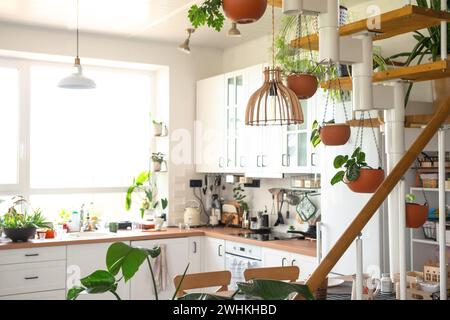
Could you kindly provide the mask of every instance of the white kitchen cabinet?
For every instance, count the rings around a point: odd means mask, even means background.
[[[306,280],[314,270],[316,266],[316,258],[288,252],[284,251],[271,249],[267,248],[263,248],[263,263],[264,267],[290,266],[294,265],[299,267],[300,271],[299,280]]]
[[[225,240],[208,237],[204,237],[203,242],[203,248],[202,252],[203,260],[203,266],[202,271],[205,272],[218,271],[225,270]]]
[[[151,249],[157,246],[165,245],[167,271],[166,284],[165,289],[158,293],[160,299],[164,300],[171,299],[175,291],[173,280],[175,276],[183,274],[189,261],[189,242],[188,238],[177,238],[175,239],[166,239],[142,241],[133,241],[131,246],[136,246]],[[152,283],[151,276],[147,263],[144,263],[131,281],[130,294],[132,300],[151,300],[155,299],[154,291]]]
[[[223,172],[226,164],[226,156],[224,150],[225,135],[224,132],[225,127],[224,118],[224,104],[225,96],[224,75],[221,75],[202,80],[197,82],[197,101],[195,133],[195,149],[196,171],[200,173],[210,173]]]
[[[67,246],[67,290],[74,286],[79,284],[79,279],[87,276],[97,270],[107,270],[106,265],[106,256],[108,248],[113,243],[97,243],[93,244],[71,245]],[[115,300],[116,298],[110,293],[104,293],[102,294],[81,294],[77,300]],[[130,295],[128,282],[127,284],[122,280],[119,285],[117,291],[118,295],[124,300],[128,300]],[[130,244],[130,242],[125,242],[126,244]],[[119,272],[118,277],[121,275]]]
[[[59,290],[46,291],[38,292],[21,294],[4,296],[0,296],[0,300],[65,300],[66,298],[66,292],[63,288]]]
[[[190,237],[189,240],[189,267],[188,272],[191,273],[196,273],[201,272],[202,266],[202,237]]]

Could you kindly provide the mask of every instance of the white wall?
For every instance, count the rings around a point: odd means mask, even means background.
[[[222,72],[222,51],[211,49],[193,48],[191,56],[184,54],[176,49],[176,45],[159,43],[153,43],[149,41],[128,39],[82,33],[80,40],[80,52],[83,62],[88,58],[157,65],[168,67],[169,95],[166,102],[162,102],[170,107],[169,120],[171,132],[182,127],[192,134],[195,115],[195,91],[196,81]],[[64,61],[73,64],[73,56],[75,49],[75,38],[73,32],[65,31],[58,31],[33,27],[0,24],[0,50],[16,52],[24,52],[62,56]],[[189,177],[195,176],[193,162],[187,164],[174,166],[169,165],[169,185],[173,187],[169,196],[170,214],[170,223],[175,225],[182,214],[185,202],[191,198],[191,191],[187,186]],[[159,74],[158,78],[167,78],[167,75]]]

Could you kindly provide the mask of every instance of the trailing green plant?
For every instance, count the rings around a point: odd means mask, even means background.
[[[206,25],[220,32],[224,24],[225,18],[221,10],[222,4],[222,0],[206,0],[200,5],[195,4],[190,7],[188,13],[188,17],[193,27],[196,28]]]
[[[143,218],[145,210],[156,209],[160,203],[158,200],[157,192],[158,193],[156,182],[151,181],[151,177],[152,173],[148,171],[142,171],[138,176],[133,178],[133,182],[131,186],[129,186],[127,190],[126,197],[125,206],[126,210],[130,210],[132,203],[132,198],[134,193],[141,201],[140,211]],[[145,185],[148,181],[149,185]],[[163,199],[166,201],[168,199]]]
[[[164,162],[164,157],[165,157],[163,153],[159,152],[155,153],[152,153],[151,159],[155,162],[160,163],[160,164]]]
[[[405,198],[407,203],[414,203],[415,199],[416,201],[416,196],[413,194],[410,193],[406,195]]]
[[[161,247],[155,247],[152,249],[148,249],[133,247],[121,242],[115,242],[108,249],[106,257],[106,270],[96,270],[88,276],[80,279],[80,284],[73,287],[67,292],[67,300],[76,300],[81,293],[94,294],[99,294],[109,292],[115,296],[119,301],[121,299],[117,292],[118,285],[123,279],[125,283],[132,279],[143,263],[147,261],[150,271],[155,294],[155,299],[158,300],[158,294],[152,266],[149,258],[155,258],[159,256],[161,252]]]
[[[331,180],[331,185],[334,185],[340,182],[348,183],[349,182],[355,181],[359,178],[360,174],[360,169],[363,168],[374,169],[366,164],[366,154],[362,151],[360,147],[357,147],[351,156],[345,155],[338,155],[334,160],[333,164],[335,169],[343,169],[338,171],[335,175]]]
[[[22,213],[18,212],[14,207],[8,208],[8,210],[0,221],[0,227],[7,228],[15,228],[19,229],[26,228],[46,228],[51,226],[51,223],[47,222],[43,214],[41,209],[36,209],[30,214],[26,212]]]
[[[335,124],[335,120],[333,119],[321,124],[320,126],[317,120],[314,121],[312,125],[312,130],[311,134],[310,141],[313,147],[315,148],[321,143],[320,132],[321,127],[326,124]]]
[[[427,34],[420,31],[414,31],[413,36],[417,42],[410,52],[402,52],[392,56],[387,59],[388,62],[398,58],[406,58],[404,65],[409,66],[414,62],[420,65],[426,57],[430,57],[433,62],[437,61],[441,54],[441,30],[440,25],[438,25],[427,28]],[[440,0],[417,0],[417,5],[420,7],[440,11],[441,9]],[[410,83],[405,98],[405,107],[407,106],[411,93],[413,87],[413,83]],[[450,37],[447,37],[447,52],[450,52]],[[450,35],[450,23],[447,23],[447,33]],[[450,0],[447,0],[447,7],[450,8]],[[430,5],[427,3],[430,2]]]
[[[233,196],[234,200],[238,203],[243,211],[249,211],[249,207],[247,201],[246,203],[245,199],[247,196],[245,195],[245,191],[241,184],[238,184],[237,186],[233,188]]]

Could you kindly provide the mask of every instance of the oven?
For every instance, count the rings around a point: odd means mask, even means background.
[[[225,260],[226,270],[230,271],[232,275],[231,282],[229,288],[231,290],[237,290],[236,282],[245,282],[244,275],[244,270],[250,268],[258,268],[263,266],[262,261],[262,251],[260,247],[230,241],[226,241],[225,248]]]

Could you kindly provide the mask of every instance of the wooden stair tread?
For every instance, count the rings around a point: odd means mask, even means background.
[[[381,14],[381,29],[368,30],[368,21],[371,22],[373,18],[365,19],[347,24],[341,27],[339,32],[341,36],[347,36],[366,31],[372,31],[378,33],[378,34],[374,36],[374,41],[385,39],[434,26],[439,25],[441,21],[450,21],[450,12],[438,11],[433,10],[411,5],[406,5],[408,6]],[[303,37],[298,39],[294,39],[291,43],[291,47],[299,47],[308,49],[308,37]],[[311,50],[318,50],[319,42],[318,34],[310,34]]]
[[[268,4],[271,5],[275,5],[273,6],[277,7],[281,8],[282,6],[282,0],[268,0]]]
[[[431,120],[434,114],[421,114],[419,115],[411,115],[405,116],[405,128],[421,128],[427,125]],[[370,120],[365,118],[363,126],[366,127],[378,127],[385,124],[384,120],[380,118],[371,118]],[[352,127],[360,127],[360,120],[356,119],[353,119],[346,122]],[[445,124],[450,124],[450,114],[444,123]],[[424,169],[429,169],[428,167]]]
[[[380,72],[375,72],[373,76],[373,82],[376,83],[395,80],[402,80],[414,82],[417,82],[433,80],[450,77],[450,64],[449,60],[439,60],[439,61],[412,66],[392,69]],[[350,91],[352,88],[352,77],[339,78],[341,89],[345,91]],[[337,89],[339,88],[339,84],[338,80],[332,80],[328,82],[321,83],[321,88],[330,88]]]

